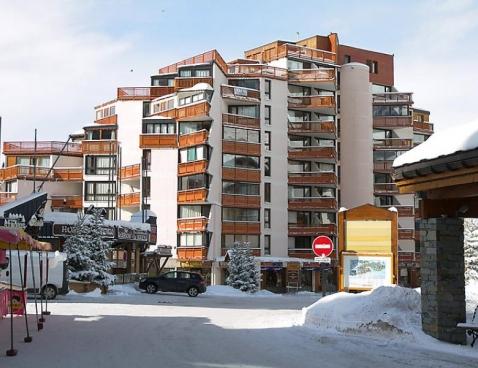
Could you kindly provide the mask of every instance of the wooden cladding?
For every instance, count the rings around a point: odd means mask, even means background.
[[[117,114],[115,114],[104,118],[95,120],[96,125],[97,124],[104,125],[110,125],[117,124]]]
[[[205,173],[207,169],[208,164],[208,160],[200,160],[202,161],[197,161],[185,163],[180,163],[178,166],[178,174],[179,176],[190,175],[194,174]]]
[[[186,219],[178,219],[177,222],[177,231],[179,232],[198,231],[202,231],[200,232],[206,231],[208,222],[207,218],[188,218]]]
[[[54,180],[69,181],[82,181],[83,179],[83,169],[84,168],[81,167],[77,168],[56,168],[52,171]]]
[[[190,88],[194,86],[199,83],[206,83],[210,85],[211,86],[213,86],[213,78],[211,77],[176,77],[174,81],[174,86],[175,90],[177,90],[186,88]]]
[[[187,118],[193,117],[204,116],[208,116],[210,109],[210,105],[207,101],[199,103],[192,105],[183,107],[175,109],[175,117],[176,119],[180,119],[187,120]]]
[[[122,194],[118,196],[118,204],[122,207],[136,207],[140,205],[141,201],[141,197],[139,192],[133,192],[135,193],[130,193]]]
[[[150,100],[170,94],[174,93],[175,91],[174,87],[164,86],[155,86],[151,87],[121,87],[117,89],[117,100]]]
[[[235,222],[231,221],[231,222],[227,221],[222,223],[222,233],[227,234],[260,234],[260,223],[252,222]]]
[[[208,63],[215,62],[218,66],[223,72],[225,75],[227,72],[227,64],[221,56],[216,50],[212,50],[206,52],[181,61],[176,63],[159,69],[159,74],[173,74],[178,72],[178,66]]]
[[[73,209],[82,209],[83,207],[82,195],[66,195],[64,196],[56,196],[51,199],[51,207],[54,208],[60,208],[64,209],[68,208]]]
[[[181,203],[199,202],[203,202],[207,200],[208,189],[201,188],[200,189],[196,189],[181,191],[178,192],[178,202]]]
[[[136,178],[140,178],[141,166],[140,164],[134,164],[132,165],[125,166],[120,168],[120,176],[122,180]]]
[[[306,109],[312,109],[325,107],[327,108],[331,108],[335,107],[335,98],[332,96],[324,96],[318,95],[316,96],[292,96],[288,97],[288,107],[294,109],[294,108],[299,109],[303,108]]]
[[[337,229],[335,224],[312,225],[302,224],[289,224],[288,228],[288,232],[289,236],[312,236],[320,234],[336,234]]]
[[[222,114],[223,125],[224,124],[225,124],[243,127],[260,129],[260,119],[258,118],[249,117],[240,115],[230,114]]]
[[[255,103],[260,103],[260,91],[252,89],[234,86],[228,85],[221,85],[221,94],[223,98],[226,98]]]
[[[413,104],[412,95],[412,93],[394,92],[387,92],[383,93],[377,93],[373,94],[373,104]]]
[[[412,139],[389,138],[388,138],[386,139],[374,139],[373,143],[375,149],[411,149],[413,143]]]
[[[374,190],[375,194],[398,194],[399,191],[397,186],[393,183],[375,183],[374,186]]]
[[[244,155],[261,156],[261,144],[242,142],[231,141],[227,141],[223,140],[223,153],[239,154]]]
[[[236,64],[232,65],[228,65],[228,77],[248,77],[268,78],[286,80],[287,78],[287,69],[275,67],[269,65],[257,64]]]
[[[433,133],[433,124],[426,122],[422,122],[414,121],[413,123],[413,127],[414,131],[426,133],[430,133],[429,134]]]
[[[181,246],[177,248],[177,253],[179,261],[180,260],[206,260],[207,258],[208,247],[197,247],[185,246]]]
[[[303,133],[322,134],[331,135],[335,136],[336,132],[336,127],[334,121],[306,121],[302,122],[288,122],[288,133]]]
[[[375,161],[374,164],[374,171],[380,172],[384,172],[388,173],[392,172],[393,166],[393,161]]]
[[[334,52],[301,46],[293,44],[283,44],[277,43],[272,47],[262,50],[258,53],[252,54],[251,50],[248,53],[247,58],[251,59],[258,60],[264,63],[283,58],[285,57],[302,59],[319,62],[332,63],[336,63],[336,53]]]
[[[411,206],[396,206],[396,208],[398,212],[398,216],[401,217],[413,217],[414,215],[414,208]]]
[[[373,127],[376,128],[391,128],[408,127],[412,126],[412,121],[411,116],[397,116],[393,117],[381,116],[375,116],[373,119]]]
[[[223,167],[223,173],[222,171],[223,180],[239,181],[250,182],[254,182],[259,183],[261,180],[261,171],[259,170],[232,168]]]
[[[289,159],[298,159],[296,160],[305,159],[336,159],[336,152],[335,147],[313,147],[293,148],[289,147],[288,155]]]
[[[288,208],[292,210],[311,209],[337,209],[337,202],[335,198],[289,198]]]
[[[228,207],[251,208],[261,208],[261,197],[259,196],[236,195],[222,194],[222,206]]]
[[[289,257],[298,258],[312,259],[316,256],[315,255],[312,250],[313,249],[288,249],[288,255]]]
[[[171,148],[177,148],[177,138],[176,134],[140,134],[140,141],[139,146],[143,149],[150,149]]]
[[[335,69],[328,69],[322,68],[324,69],[308,69],[292,71],[288,71],[288,78],[289,82],[298,82],[296,83],[305,82],[330,82],[335,80]]]
[[[398,231],[398,238],[401,239],[414,239],[415,235],[414,229],[403,229],[399,228]]]
[[[299,173],[288,173],[288,182],[290,185],[299,184],[307,184],[309,185],[320,184],[337,185],[337,177],[335,173],[313,173],[301,172]]]
[[[78,143],[69,143],[54,141],[38,141],[35,148],[35,142],[29,141],[24,141],[22,142],[4,142],[3,147],[3,153],[6,155],[20,155],[25,154],[29,155],[34,154],[58,154],[70,156],[82,156],[82,145]]]
[[[13,201],[16,199],[17,195],[16,193],[2,192],[0,192],[0,205],[4,205],[5,204]]]
[[[208,137],[208,131],[206,130],[203,130],[183,135],[179,136],[178,146],[181,148],[203,144],[207,143]]]
[[[117,141],[109,140],[83,140],[82,143],[82,148],[83,154],[117,154],[118,145]]]
[[[54,181],[83,181],[83,171],[82,167],[74,168],[59,168],[50,170],[49,168],[39,167],[35,168],[31,166],[14,165],[0,170],[0,180],[23,179],[32,179],[34,176],[38,179]]]

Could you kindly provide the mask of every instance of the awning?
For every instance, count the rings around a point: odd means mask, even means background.
[[[27,250],[42,250],[44,251],[51,250],[51,244],[46,242],[42,242],[34,239],[22,229],[4,227],[0,227],[0,249],[14,249]]]

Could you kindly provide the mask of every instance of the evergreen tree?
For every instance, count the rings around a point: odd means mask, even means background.
[[[253,293],[257,291],[259,287],[260,277],[260,273],[257,268],[248,243],[241,243],[235,242],[230,252],[230,260],[228,266],[229,272],[229,276],[226,281],[227,284],[244,292],[249,292]]]
[[[478,219],[465,219],[464,226],[464,242],[465,264],[465,279],[467,283],[472,280],[478,280]]]

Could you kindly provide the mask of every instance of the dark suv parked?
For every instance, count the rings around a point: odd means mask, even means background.
[[[156,277],[152,277],[142,278],[139,282],[139,288],[150,294],[156,293],[158,291],[181,292],[186,292],[191,297],[196,297],[197,295],[206,291],[206,285],[204,280],[200,274],[183,271],[172,271],[160,275]]]

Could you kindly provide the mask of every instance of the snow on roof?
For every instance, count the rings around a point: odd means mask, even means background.
[[[396,158],[393,163],[393,167],[397,167],[422,161],[435,159],[447,155],[463,151],[472,150],[478,148],[478,121],[461,125],[446,129],[434,134],[428,139],[416,147]]]
[[[84,130],[82,129],[80,129],[70,134],[70,136],[77,136],[84,135]]]
[[[79,216],[77,213],[55,212],[49,212],[44,214],[44,221],[62,224],[71,225],[75,224],[79,220]],[[105,220],[105,225],[112,226],[117,226],[131,229],[135,230],[139,230],[150,231],[150,224],[138,222],[117,220]],[[91,215],[86,215],[87,220],[86,218],[85,222],[87,222]]]
[[[5,212],[30,201],[33,199],[38,198],[47,194],[46,192],[35,192],[37,193],[32,193],[29,195],[18,197],[17,199],[2,206],[0,206],[0,216],[4,216]]]
[[[179,92],[197,91],[208,90],[213,90],[213,88],[207,83],[197,83],[197,84],[190,88],[183,89]]]

